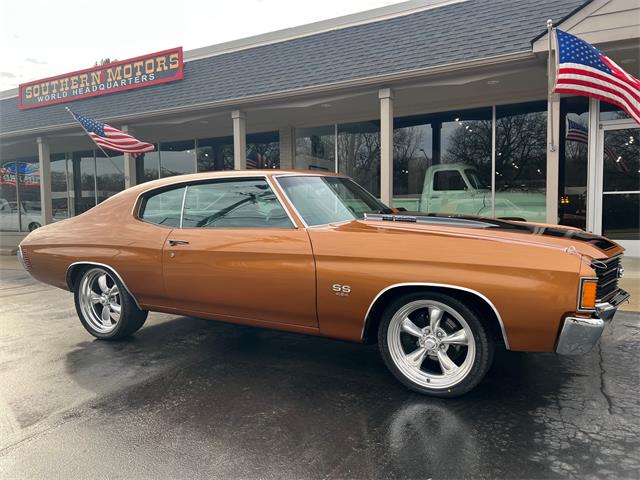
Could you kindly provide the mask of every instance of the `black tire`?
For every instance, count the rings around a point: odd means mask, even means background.
[[[475,311],[452,296],[437,292],[415,292],[402,295],[392,301],[383,311],[378,332],[378,343],[381,354],[386,365],[393,375],[404,385],[415,392],[437,397],[454,397],[462,395],[476,387],[486,374],[492,363],[495,347],[495,340],[488,326],[484,325]],[[472,339],[465,333],[466,345],[447,345],[443,347],[440,343],[431,350],[417,365],[405,363],[409,353],[430,347],[433,343],[419,345],[419,341],[426,341],[426,332],[422,338],[414,336],[402,327],[401,317],[414,306],[422,302],[437,304],[433,308],[442,310],[445,305],[447,309],[442,315],[442,327],[462,325],[454,315],[449,313],[449,309],[461,317],[466,324],[465,332],[470,331]],[[434,385],[434,371],[424,371],[424,362],[437,367],[439,353],[437,348],[446,348],[445,355],[451,347],[453,355],[464,356],[460,370],[450,370],[460,375],[459,379],[453,378],[454,385],[446,385],[446,380],[442,381],[444,385],[434,388],[424,383],[429,382]],[[423,313],[419,309],[411,312],[415,317],[415,321],[424,320],[425,325],[422,331],[429,328],[428,318],[431,312],[430,308],[423,308]],[[452,332],[440,332],[440,322],[437,328],[443,339]],[[440,365],[442,378],[446,377],[444,367]],[[471,347],[473,341],[473,355],[469,355]],[[411,346],[412,340],[416,340],[416,347]],[[404,349],[404,344],[409,344],[408,351]],[[395,344],[390,347],[389,338]],[[398,341],[393,340],[398,336]]]
[[[76,275],[74,286],[74,301],[77,313],[83,326],[91,335],[100,340],[119,340],[129,336],[141,328],[145,322],[149,311],[142,310],[137,307],[136,303],[117,276],[111,270],[104,267],[96,266],[91,265],[85,268]],[[107,274],[109,282],[109,287],[117,286],[117,296],[120,309],[119,317],[115,323],[114,327],[108,331],[100,331],[95,325],[95,320],[92,321],[91,316],[96,311],[87,310],[87,302],[83,310],[82,301],[83,278],[88,281],[87,276],[101,275],[101,273]]]
[[[28,226],[28,230],[31,232],[42,226],[37,222],[31,222]]]

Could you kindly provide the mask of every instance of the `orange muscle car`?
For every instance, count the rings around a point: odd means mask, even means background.
[[[125,190],[81,215],[32,231],[20,245],[21,262],[35,279],[74,292],[77,312],[84,327],[97,339],[116,340],[140,330],[150,310],[362,342],[377,341],[386,365],[399,381],[416,391],[437,396],[461,395],[476,386],[489,369],[496,346],[513,350],[578,354],[588,352],[598,340],[605,325],[628,294],[617,287],[623,248],[610,240],[577,229],[491,218],[412,214],[389,209],[346,176],[313,172],[255,170],[184,175],[150,182]]]

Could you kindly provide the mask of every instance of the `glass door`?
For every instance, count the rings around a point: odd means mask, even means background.
[[[595,220],[596,232],[601,234],[621,244],[628,250],[627,255],[640,256],[640,128],[634,123],[623,124],[603,125],[599,133],[599,154],[601,173],[599,181],[601,188],[597,195],[599,215]]]

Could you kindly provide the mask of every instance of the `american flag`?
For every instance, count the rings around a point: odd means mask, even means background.
[[[150,143],[143,142],[128,134],[111,126],[80,114],[75,113],[69,110],[74,117],[81,125],[92,139],[99,147],[125,153],[138,154],[155,150],[155,146]]]
[[[629,114],[640,125],[640,81],[623,70],[614,62],[593,46],[579,38],[557,29],[558,61],[558,73],[554,92],[582,95],[597,98],[617,105]]]
[[[565,137],[566,141],[570,141],[574,142],[581,143],[588,145],[588,131],[586,127],[579,123],[573,120],[567,119],[566,130],[566,135]],[[615,153],[611,147],[606,144],[604,148],[604,153],[608,159],[615,159]]]
[[[584,126],[577,122],[567,119],[566,136],[566,140],[581,143],[588,144],[588,130]]]

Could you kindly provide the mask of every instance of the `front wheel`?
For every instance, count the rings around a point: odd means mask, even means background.
[[[138,308],[133,299],[126,290],[120,280],[111,271],[101,267],[92,267],[81,272],[76,281],[74,289],[74,295],[76,310],[83,325],[88,332],[95,337],[102,340],[117,340],[130,335],[141,328],[147,317],[148,312]]]
[[[407,387],[417,392],[434,396],[445,397],[459,396],[471,390],[483,379],[491,364],[495,347],[495,341],[475,312],[453,297],[439,293],[426,293],[418,292],[400,296],[385,309],[378,333],[379,347],[386,365],[396,378]]]

